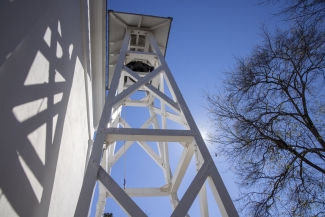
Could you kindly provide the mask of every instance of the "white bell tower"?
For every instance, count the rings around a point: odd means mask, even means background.
[[[188,211],[196,197],[199,196],[201,217],[209,217],[206,190],[206,183],[209,185],[222,216],[237,217],[237,212],[194,120],[164,58],[166,50],[172,18],[167,18],[109,11],[109,72],[106,85],[109,91],[103,111],[100,119],[96,136],[89,158],[80,195],[74,217],[86,217],[89,211],[95,184],[99,180],[99,200],[97,204],[97,216],[101,216],[104,210],[106,197],[112,197],[124,210],[129,216],[138,217],[147,216],[130,197],[145,197],[159,197],[164,196],[169,197],[173,211],[171,216],[175,217],[188,216]],[[164,176],[165,185],[154,188],[122,188],[110,175],[115,164],[128,150],[132,145],[139,145],[152,159],[152,163],[158,165]],[[128,114],[126,119],[121,113],[125,107],[143,107],[148,109],[149,118],[143,120],[143,125],[139,128],[133,128],[128,120],[137,115],[136,113]],[[182,198],[178,198],[177,193],[189,164],[193,156],[195,156],[197,173]],[[178,165],[172,174],[170,167],[168,149],[172,142],[177,142],[184,148],[178,161]],[[130,95],[142,90],[144,97],[138,100],[131,99]],[[168,120],[176,123],[183,128],[177,129],[169,128]],[[117,141],[124,141],[124,145],[119,150],[115,149]],[[148,142],[156,142],[158,153],[151,148]]]

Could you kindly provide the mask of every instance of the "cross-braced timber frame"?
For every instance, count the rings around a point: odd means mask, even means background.
[[[100,183],[100,192],[97,210],[97,215],[101,216],[105,205],[106,196],[112,197],[129,216],[140,217],[147,216],[130,197],[135,196],[169,196],[173,210],[171,217],[188,216],[188,211],[196,197],[199,195],[201,215],[205,217],[209,216],[207,202],[206,188],[205,184],[207,180],[222,216],[237,217],[237,212],[195,122],[175,81],[160,49],[151,31],[141,29],[141,34],[146,35],[146,49],[139,51],[130,43],[131,34],[137,29],[128,27],[124,37],[112,80],[93,146],[86,169],[81,191],[74,217],[86,217],[89,211],[95,184],[98,179]],[[111,169],[117,161],[134,142],[138,143],[146,152],[160,167],[163,171],[166,185],[158,188],[130,188],[122,189],[110,175]],[[121,116],[122,106],[148,107],[150,116],[141,128],[132,128]],[[177,192],[191,159],[195,154],[197,174],[181,199],[178,199]],[[133,71],[126,66],[126,59],[131,57],[150,60],[154,66],[154,70],[146,75]],[[168,142],[179,142],[184,148],[174,174],[171,174],[168,152]],[[166,120],[171,120],[184,126],[184,130],[175,130],[167,129]],[[132,100],[128,97],[138,90],[146,91],[146,98],[139,100]],[[125,148],[115,152],[115,145],[118,140],[126,141]],[[146,141],[156,141],[158,147],[159,155],[149,147]],[[125,76],[129,76],[135,82],[131,85],[125,87]],[[164,82],[166,82],[171,94],[171,98],[164,93]],[[154,106],[154,98],[160,99],[160,109]],[[157,115],[162,116],[161,127],[158,122]],[[166,105],[174,111],[172,112],[166,111]],[[148,51],[150,45],[152,53]],[[151,125],[153,129],[147,129]]]

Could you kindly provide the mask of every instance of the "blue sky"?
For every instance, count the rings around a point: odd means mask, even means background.
[[[257,6],[258,0],[236,0],[220,1],[216,0],[186,1],[169,1],[144,0],[140,1],[108,0],[108,6],[110,10],[159,16],[169,17],[173,18],[166,57],[167,62],[198,126],[202,130],[210,130],[206,111],[201,106],[202,99],[201,94],[202,90],[221,88],[222,71],[234,65],[236,56],[243,56],[248,55],[253,45],[262,42],[259,35],[262,24],[266,24],[270,30],[276,25],[281,25],[277,18],[273,18],[272,14],[278,10],[275,6]],[[138,168],[147,168],[142,178],[148,175],[147,182],[137,184],[149,187],[163,186],[163,175],[160,169],[154,164],[148,166],[151,159],[142,151],[134,145],[127,153],[126,165],[127,179],[137,178],[137,172],[132,166],[136,162]],[[149,216],[160,217],[170,216],[172,211],[169,202],[169,198],[151,198],[150,200],[143,198],[134,199],[138,204]],[[223,163],[221,157],[214,158],[217,166],[232,198],[235,198],[238,194],[231,172],[227,170],[227,164]],[[109,198],[106,207],[106,212],[112,212],[115,217],[128,216]],[[180,199],[194,175],[194,164],[192,161],[185,176],[185,183],[181,188],[179,194]],[[171,151],[171,168],[175,167],[179,156],[182,150],[180,146],[175,145]],[[211,195],[208,193],[210,216],[220,216],[216,204]],[[123,169],[113,169],[112,175],[119,184],[123,186]],[[190,216],[199,216],[198,202],[196,201],[190,211]],[[121,160],[117,163],[116,168],[123,168],[125,163]],[[207,144],[210,151],[214,155],[213,144]],[[151,180],[149,175],[157,178]],[[95,193],[94,201],[97,201]],[[93,210],[91,216],[95,216]]]

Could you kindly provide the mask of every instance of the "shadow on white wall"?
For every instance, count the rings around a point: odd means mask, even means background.
[[[5,29],[0,36],[0,135],[1,140],[0,149],[0,216],[48,216],[54,188],[59,155],[62,144],[63,130],[66,124],[75,120],[67,120],[67,111],[77,110],[70,119],[82,114],[77,109],[78,102],[71,104],[71,97],[77,97],[85,93],[84,84],[79,78],[84,78],[84,71],[81,62],[83,58],[80,15],[80,6],[78,1],[57,1],[51,0],[43,1],[39,0],[31,1],[6,1],[0,2],[0,19],[6,22],[0,22],[0,28]],[[80,94],[72,92],[72,88],[80,90]],[[86,106],[86,101],[81,102]],[[53,201],[57,204],[61,201]],[[79,79],[77,83],[74,79]]]

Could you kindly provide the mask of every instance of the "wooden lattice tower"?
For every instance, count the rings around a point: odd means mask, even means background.
[[[87,216],[92,198],[94,187],[98,179],[99,183],[99,200],[97,206],[97,216],[101,216],[105,205],[106,196],[112,197],[125,211],[129,216],[140,217],[146,215],[130,197],[136,196],[145,196],[149,197],[164,196],[169,196],[173,210],[172,217],[188,216],[188,211],[196,197],[199,195],[201,215],[205,217],[209,216],[207,204],[206,188],[205,184],[206,180],[217,203],[222,216],[237,217],[237,212],[200,133],[165,60],[164,56],[166,49],[170,26],[172,19],[134,14],[119,13],[109,10],[109,50],[110,58],[109,62],[110,70],[107,83],[109,91],[99,124],[96,136],[89,159],[75,215],[77,217]],[[130,188],[122,189],[109,174],[113,166],[134,143],[138,143],[162,170],[165,178],[165,185],[155,188]],[[121,116],[122,108],[127,107],[147,107],[150,115],[141,128],[132,128],[127,121]],[[177,192],[188,166],[194,154],[197,167],[197,173],[183,197],[179,200]],[[168,142],[178,142],[184,147],[176,169],[172,175],[169,163]],[[168,128],[166,123],[167,119],[182,125],[183,129],[176,130]],[[133,100],[129,97],[137,91],[145,91],[145,97],[139,100]],[[148,141],[157,143],[159,154],[154,151],[147,143]],[[131,70],[130,63],[140,64],[144,70]],[[115,151],[116,141],[126,141],[124,147]],[[165,83],[172,97],[165,94]],[[161,107],[154,106],[158,99]],[[160,123],[158,117],[162,118]]]

